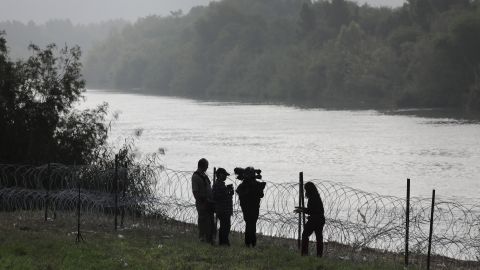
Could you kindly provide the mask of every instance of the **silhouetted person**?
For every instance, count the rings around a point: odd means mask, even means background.
[[[314,232],[315,232],[317,243],[317,256],[322,258],[323,254],[323,230],[325,223],[324,208],[323,203],[316,187],[312,182],[307,182],[305,185],[305,195],[308,199],[307,208],[301,208],[297,207],[295,211],[297,213],[303,212],[308,215],[309,215],[308,220],[304,226],[304,230],[302,234],[302,256],[308,255],[309,236]]]
[[[238,187],[236,191],[239,197],[240,203],[241,208],[243,213],[243,217],[246,224],[245,237],[245,243],[247,247],[255,247],[256,243],[256,223],[258,219],[259,215],[260,201],[264,195],[263,190],[265,186],[265,182],[258,182],[256,179],[256,174],[254,168],[250,167],[245,169],[243,176],[243,181]]]
[[[215,231],[216,231],[214,220],[213,197],[211,185],[209,178],[206,174],[208,167],[208,161],[203,158],[198,161],[198,166],[197,170],[193,173],[192,178],[192,189],[196,202],[196,207],[198,214],[198,220],[199,236],[200,240],[209,243],[213,244],[214,242]]]
[[[223,245],[230,246],[229,237],[230,230],[231,226],[231,217],[233,213],[233,195],[234,193],[232,184],[227,186],[225,184],[226,177],[230,175],[224,168],[217,168],[216,175],[217,179],[213,186],[213,198],[215,202],[215,210],[217,217],[220,222],[219,235],[219,245]]]

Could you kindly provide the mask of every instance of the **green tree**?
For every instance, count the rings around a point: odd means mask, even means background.
[[[75,102],[80,100],[85,89],[85,83],[81,76],[80,47],[58,49],[52,44],[43,49],[31,44],[32,56],[25,61],[13,62],[9,60],[4,35],[0,33],[0,109],[0,127],[2,131],[0,136],[0,161],[12,163],[38,163],[58,161],[66,163],[88,163],[95,159],[95,154],[98,149],[105,144],[107,136],[107,127],[104,122],[106,113],[106,105],[102,105],[95,110],[77,111],[73,109]]]

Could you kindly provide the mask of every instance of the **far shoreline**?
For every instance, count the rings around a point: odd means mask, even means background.
[[[199,96],[191,96],[173,95],[165,93],[159,93],[152,90],[138,89],[130,90],[93,87],[86,87],[87,91],[92,91],[149,96],[164,97],[190,100],[202,103],[220,103],[242,105],[265,105],[291,107],[299,109],[312,110],[341,111],[375,111],[382,114],[389,115],[396,115],[435,119],[446,119],[447,122],[450,119],[461,124],[476,124],[480,123],[480,112],[470,112],[457,108],[448,108],[436,107],[429,108],[415,107],[377,106],[370,104],[355,104],[346,102],[342,103],[338,103],[332,102],[328,104],[314,103],[307,104],[301,101],[260,100],[252,98],[243,98],[223,97],[207,98]]]

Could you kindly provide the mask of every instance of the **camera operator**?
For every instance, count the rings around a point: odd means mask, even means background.
[[[247,247],[255,247],[256,243],[256,225],[259,215],[260,201],[264,195],[263,191],[265,187],[266,182],[258,182],[255,178],[261,178],[260,171],[248,166],[245,170],[236,167],[235,172],[238,176],[237,178],[244,181],[238,186],[236,191],[239,197],[241,207],[246,225],[245,238],[245,243]]]
[[[233,185],[225,185],[225,181],[230,174],[223,168],[218,168],[216,171],[216,175],[217,179],[213,186],[213,196],[215,203],[215,211],[220,222],[219,235],[219,245],[230,246],[229,240],[229,236],[231,225],[231,217],[233,213]]]

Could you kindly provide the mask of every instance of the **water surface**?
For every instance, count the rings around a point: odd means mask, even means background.
[[[110,103],[110,112],[119,112],[119,119],[113,124],[110,141],[115,142],[133,136],[136,129],[143,129],[143,133],[136,143],[142,153],[154,152],[161,148],[166,148],[164,162],[169,168],[181,170],[194,170],[198,159],[205,156],[213,166],[224,167],[231,172],[235,166],[253,166],[263,170],[264,179],[277,182],[298,181],[298,172],[303,171],[306,179],[323,179],[341,182],[353,187],[386,195],[404,196],[407,177],[412,179],[412,195],[417,196],[430,196],[431,189],[435,188],[439,196],[456,199],[465,202],[480,202],[480,126],[477,122],[456,120],[448,118],[432,118],[403,115],[387,115],[373,110],[353,111],[342,111],[315,109],[304,109],[275,105],[257,105],[217,102],[202,102],[186,99],[89,90],[86,94],[86,103],[82,107],[92,107],[104,101]]]

